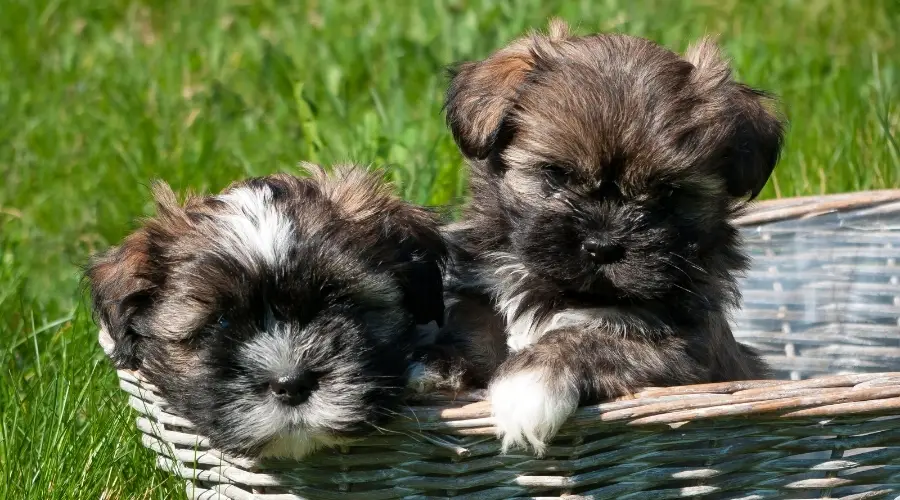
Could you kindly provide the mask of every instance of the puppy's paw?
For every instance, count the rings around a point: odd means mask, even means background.
[[[542,456],[546,450],[547,443],[555,436],[561,426],[578,407],[579,399],[578,390],[570,384],[540,368],[531,368],[502,374],[492,382],[489,388],[489,396],[498,436],[502,439],[502,452],[506,453],[512,448],[520,448],[530,445],[537,456]]]
[[[427,364],[422,362],[415,362],[409,366],[407,374],[407,391],[413,394],[419,395],[434,391],[440,385],[442,378],[441,374]]]
[[[411,364],[407,373],[407,393],[414,395],[422,395],[437,392],[446,392],[457,393],[461,391],[463,387],[463,373],[461,369],[457,367],[443,367],[444,369],[433,362],[425,361],[420,361]]]

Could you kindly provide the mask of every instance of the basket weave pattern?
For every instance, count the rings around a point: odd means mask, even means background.
[[[258,462],[229,456],[210,448],[206,439],[194,433],[191,423],[175,415],[139,373],[119,371],[120,385],[129,395],[129,404],[140,413],[137,423],[145,446],[156,452],[159,465],[186,480],[188,498],[263,499],[267,500],[437,498],[475,499],[587,497],[600,499],[729,498],[894,498],[900,496],[900,395],[900,209],[900,191],[767,201],[739,220],[755,265],[742,284],[746,306],[735,318],[735,335],[763,352],[780,379],[647,389],[631,397],[582,408],[567,423],[542,460],[526,454],[500,455],[488,406],[477,393],[413,402],[396,422],[380,433],[336,450],[326,450],[303,462]]]

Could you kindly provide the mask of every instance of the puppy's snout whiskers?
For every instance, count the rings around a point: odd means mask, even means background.
[[[708,307],[712,307],[712,303],[708,296],[701,294],[682,286],[677,284],[678,283],[673,283],[673,286],[701,299],[704,304]]]
[[[697,271],[705,274],[709,274],[709,271],[707,270],[683,256],[677,253],[672,252],[671,255],[680,259],[692,268]]]
[[[665,264],[675,269],[683,274],[693,283],[693,276],[677,265],[669,260],[664,258],[660,260]],[[674,253],[670,255],[675,255]]]

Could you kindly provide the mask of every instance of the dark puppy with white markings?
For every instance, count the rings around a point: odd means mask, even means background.
[[[279,174],[237,182],[218,195],[189,197],[182,206],[166,184],[156,185],[157,213],[118,246],[95,258],[87,272],[104,348],[119,368],[138,369],[184,417],[210,438],[213,445],[238,455],[300,458],[320,447],[366,432],[392,416],[403,394],[417,338],[417,326],[443,320],[441,271],[446,252],[433,213],[396,198],[376,173],[353,167],[337,167],[332,175],[314,166],[308,178]]]
[[[448,229],[457,281],[449,292],[458,299],[448,303],[448,318],[486,325],[478,332],[447,324],[467,360],[481,352],[483,363],[469,367],[479,380],[497,368],[488,392],[504,448],[529,444],[539,454],[577,406],[630,393],[640,388],[767,377],[767,367],[755,352],[735,341],[728,323],[729,311],[741,302],[735,276],[749,266],[737,232],[729,220],[760,192],[775,166],[782,145],[783,123],[767,106],[765,94],[733,80],[730,69],[711,41],[701,41],[682,57],[647,40],[618,34],[572,37],[563,23],[554,21],[548,35],[535,34],[518,40],[482,61],[463,63],[456,69],[446,99],[446,114],[453,136],[471,167],[471,200],[461,222]],[[498,321],[470,321],[492,306]],[[510,357],[496,348],[498,334],[506,341]]]

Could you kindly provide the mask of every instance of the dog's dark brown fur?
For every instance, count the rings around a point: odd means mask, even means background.
[[[455,247],[455,266],[461,277],[455,293],[481,293],[490,298],[505,322],[511,355],[499,368],[490,391],[505,446],[530,442],[539,452],[561,423],[559,415],[522,417],[553,422],[513,422],[528,409],[504,396],[502,382],[529,373],[545,385],[542,395],[575,391],[578,404],[619,396],[645,386],[662,386],[766,377],[768,368],[752,350],[736,342],[728,326],[728,312],[741,302],[735,276],[749,265],[736,230],[729,222],[764,186],[778,160],[784,128],[763,93],[733,80],[728,66],[710,40],[699,42],[682,57],[645,39],[614,34],[573,37],[562,22],[553,22],[548,35],[535,34],[518,40],[482,61],[462,63],[456,70],[447,95],[446,114],[452,134],[471,167],[471,201],[461,222],[446,230]],[[484,372],[494,368],[488,363],[472,368]],[[465,316],[467,312],[450,310],[450,315]],[[571,396],[559,406],[571,406]]]

